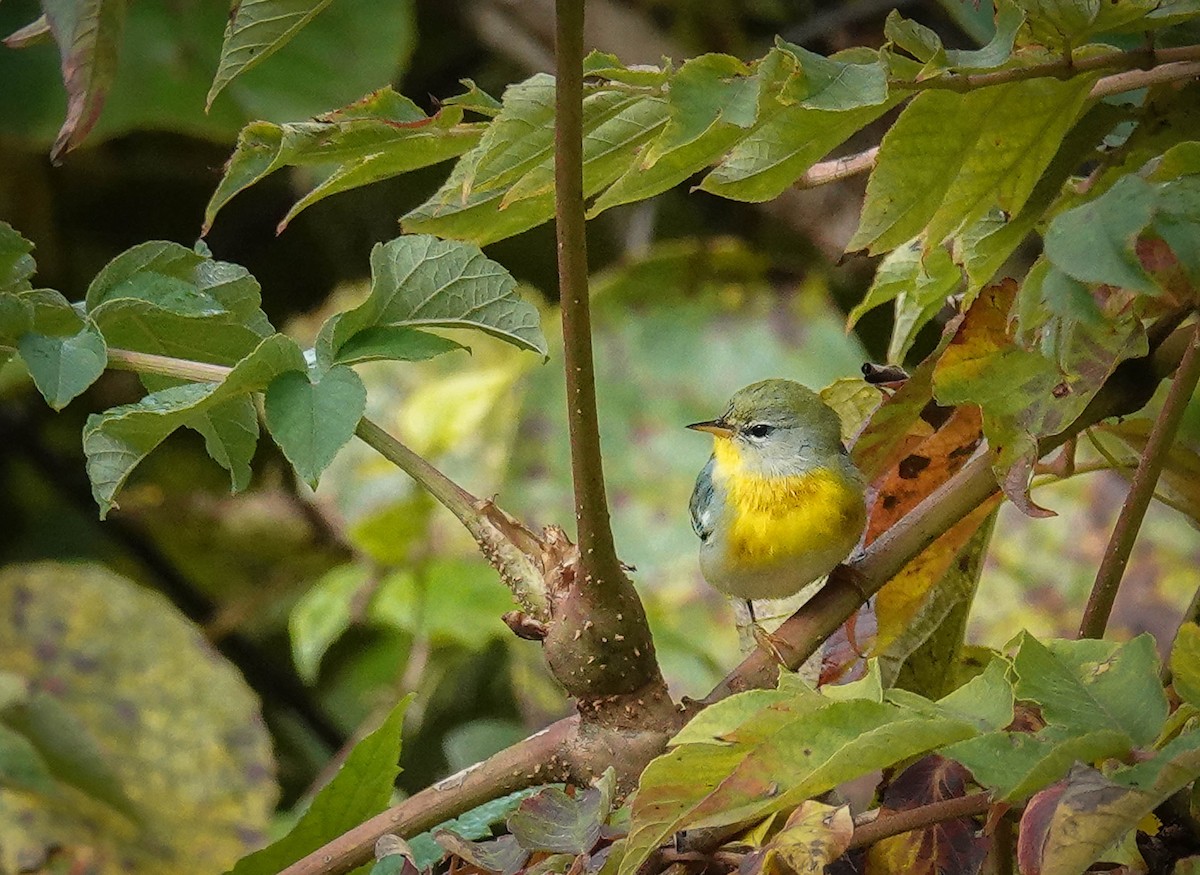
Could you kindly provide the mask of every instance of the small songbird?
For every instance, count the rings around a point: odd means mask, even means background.
[[[856,547],[866,523],[865,491],[862,477],[850,459],[842,441],[839,415],[814,392],[794,381],[770,378],[735,392],[722,417],[686,426],[714,435],[714,452],[697,478],[690,505],[693,528],[701,540],[700,563],[705,579],[719,591],[747,602],[751,621],[755,622],[752,599],[785,599],[828,573]]]

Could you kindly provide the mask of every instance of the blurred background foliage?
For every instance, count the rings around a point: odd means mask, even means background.
[[[347,447],[313,493],[295,482],[270,442],[260,444],[253,491],[234,498],[195,436],[176,436],[137,470],[117,512],[100,525],[85,477],[78,435],[87,413],[137,398],[136,377],[111,372],[63,414],[50,414],[16,363],[0,372],[0,487],[5,495],[0,567],[45,560],[95,564],[168,597],[239,670],[262,701],[286,810],[326,776],[332,755],[378,723],[403,692],[418,694],[408,712],[401,788],[409,792],[506,746],[568,709],[533,644],[514,638],[499,618],[511,603],[456,522],[362,443]],[[736,660],[737,642],[728,608],[700,579],[685,505],[710,446],[682,425],[718,414],[731,392],[752,380],[783,375],[819,387],[885,355],[889,314],[874,310],[847,336],[845,314],[863,296],[874,265],[867,259],[837,260],[857,218],[862,182],[852,181],[755,206],[677,190],[644,204],[610,211],[590,225],[601,422],[617,541],[645,599],[665,672],[675,694],[700,695]],[[491,93],[549,64],[550,3],[460,0],[431,4],[337,0],[278,55],[238,80],[203,114],[228,5],[224,0],[168,0],[131,4],[118,80],[90,143],[53,168],[45,155],[66,107],[52,44],[0,53],[0,216],[36,243],[40,281],[77,300],[99,267],[130,245],[156,237],[190,245],[240,126],[250,119],[290,121],[342,105],[389,82],[429,111],[466,76]],[[556,314],[552,230],[548,225],[487,248],[541,305],[552,354],[548,364],[487,338],[463,338],[473,349],[418,365],[363,365],[371,415],[477,495],[500,494],[503,506],[532,524],[570,524],[572,516]],[[428,197],[445,173],[438,167],[322,201],[274,237],[275,223],[308,180],[281,172],[227,206],[207,240],[216,258],[246,265],[263,284],[264,308],[274,323],[308,342],[323,318],[364,296],[369,247],[397,235],[396,217]],[[1072,634],[1125,487],[1121,473],[1098,472],[1044,488],[1036,497],[1060,516],[1031,521],[1007,506],[1002,512],[971,620],[971,640],[998,647],[1023,627],[1039,635]],[[777,32],[818,52],[881,41],[887,5],[873,2],[598,0],[589,4],[595,44],[634,64],[716,50],[757,58]],[[1157,503],[1142,531],[1112,627],[1121,636],[1148,630],[1167,643],[1192,589],[1200,556],[1188,517]],[[901,3],[953,47],[987,37],[990,3]],[[9,33],[37,16],[33,0],[6,0],[0,4],[0,32]],[[1200,507],[1197,480],[1163,486],[1186,494],[1176,502]],[[1200,443],[1199,409],[1185,423],[1183,440]],[[930,350],[937,332],[927,329],[911,352],[914,361]],[[97,620],[96,637],[124,636],[123,627]],[[1108,452],[1129,455],[1115,432],[1101,437]],[[1082,467],[1099,458],[1095,448],[1080,446]]]

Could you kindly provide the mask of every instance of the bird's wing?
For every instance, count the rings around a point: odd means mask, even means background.
[[[698,476],[689,505],[693,530],[703,541],[707,541],[713,531],[715,524],[715,513],[714,490],[712,475],[715,459],[711,456],[707,463]]]

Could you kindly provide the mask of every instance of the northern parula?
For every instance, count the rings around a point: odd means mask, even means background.
[[[686,426],[714,435],[714,452],[698,477],[690,504],[693,528],[701,540],[700,565],[706,580],[718,590],[747,602],[752,623],[755,617],[750,600],[787,598],[828,573],[856,547],[866,523],[865,492],[862,476],[850,459],[842,441],[839,415],[814,392],[792,380],[770,379],[749,385],[733,395],[722,417]]]

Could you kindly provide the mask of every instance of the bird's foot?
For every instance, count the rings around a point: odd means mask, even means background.
[[[754,621],[751,625],[751,631],[758,646],[771,655],[781,667],[790,670],[789,665],[781,650],[788,649],[791,645],[781,637],[773,634]]]

